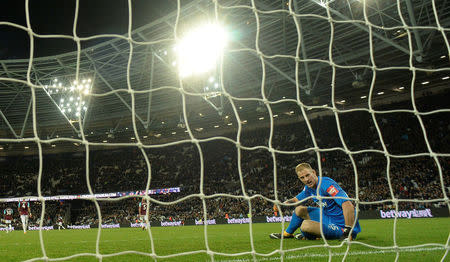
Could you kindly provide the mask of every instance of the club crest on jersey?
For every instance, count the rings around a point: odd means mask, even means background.
[[[339,190],[337,189],[332,185],[326,190],[328,194],[332,196],[336,196],[337,193],[339,193]]]

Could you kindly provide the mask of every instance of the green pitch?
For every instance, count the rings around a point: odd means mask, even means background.
[[[167,256],[182,252],[190,252],[195,253],[174,257],[158,258],[157,261],[211,261],[210,256],[205,253],[206,247],[203,226],[183,226],[185,227],[152,228],[152,234],[155,253],[159,256]],[[88,230],[63,230],[43,231],[43,237],[46,254],[49,258],[61,258],[83,253],[92,253],[84,256],[74,257],[66,261],[98,261],[95,256],[96,248],[97,228]],[[154,261],[151,257],[134,254],[123,254],[108,257],[108,254],[130,251],[151,252],[150,238],[148,232],[140,229],[124,228],[122,229],[102,229],[101,234],[99,252],[105,256],[102,261]],[[449,237],[450,229],[450,218],[434,218],[430,219],[398,220],[396,237],[398,246],[402,247],[432,243],[445,245]],[[210,225],[207,230],[209,248],[213,251],[223,253],[238,253],[251,251],[249,225]],[[42,257],[42,250],[39,239],[39,233],[35,231],[28,232],[25,236],[21,230],[10,233],[0,232],[0,261],[19,261]],[[283,250],[290,249],[298,249],[285,253],[284,261],[328,261],[329,249],[322,247],[312,247],[323,245],[324,241],[300,241],[293,239],[285,239],[283,243]],[[370,245],[386,247],[393,247],[393,220],[360,220],[363,231],[358,237],[357,241]],[[281,232],[281,224],[253,224],[253,232],[254,248],[257,253],[268,254],[280,249],[280,240],[269,239],[268,234],[272,232]],[[350,248],[346,261],[394,261],[397,253],[391,249],[376,249],[353,243]],[[405,250],[399,254],[399,261],[440,261],[447,250],[442,246],[430,245],[418,248]],[[252,261],[252,255],[229,256],[215,255],[214,261],[231,262]],[[332,261],[342,261],[347,245],[343,247],[330,249],[333,255]],[[257,261],[280,261],[280,254],[276,253],[270,256],[256,256]],[[339,241],[328,241],[329,245],[339,245]],[[450,252],[444,260],[450,262]]]

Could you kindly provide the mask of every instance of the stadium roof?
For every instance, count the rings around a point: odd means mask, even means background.
[[[157,135],[161,128],[183,124],[181,94],[178,90],[180,82],[174,62],[175,30],[178,38],[191,26],[201,21],[212,21],[218,18],[233,36],[224,55],[223,68],[201,78],[182,80],[184,90],[193,94],[205,92],[205,85],[215,82],[233,97],[242,99],[233,99],[243,116],[241,120],[265,111],[264,104],[242,98],[262,98],[262,82],[267,99],[273,102],[284,99],[293,100],[271,105],[275,111],[287,111],[296,106],[297,90],[301,102],[311,106],[332,106],[331,99],[333,95],[337,107],[346,108],[361,104],[361,97],[368,97],[370,89],[375,100],[377,93],[393,96],[410,90],[414,71],[416,75],[414,87],[416,91],[445,88],[445,77],[450,73],[448,40],[450,17],[450,6],[444,1],[424,1],[412,0],[400,1],[400,8],[395,0],[385,1],[364,1],[352,0],[322,2],[318,0],[286,1],[257,0],[253,8],[250,1],[219,1],[216,6],[211,0],[182,1],[178,17],[176,2],[168,7],[171,11],[162,17],[132,31],[132,55],[130,60],[130,42],[127,35],[98,35],[81,38],[81,52],[73,51],[45,57],[33,57],[31,65],[29,59],[0,60],[0,110],[2,138],[15,138],[32,137],[33,112],[31,88],[26,84],[28,72],[30,82],[40,87],[35,89],[37,130],[41,139],[78,135],[79,123],[61,111],[61,95],[51,88],[55,78],[66,87],[72,84],[78,70],[79,80],[91,78],[93,94],[84,96],[86,109],[82,119],[85,133],[101,131],[112,135],[115,130],[132,128],[132,107],[135,113],[137,128],[148,135]],[[220,92],[207,95],[186,95],[188,117],[194,123],[208,123],[212,126],[221,123],[225,126],[225,117],[234,115],[227,96]],[[134,105],[128,88],[136,91]],[[73,41],[73,36],[66,36],[67,41]],[[50,36],[34,35],[35,39]],[[3,23],[3,27],[13,25]]]

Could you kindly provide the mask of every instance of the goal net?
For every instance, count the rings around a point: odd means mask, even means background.
[[[39,231],[40,253],[26,258],[30,261],[54,261],[90,258],[99,260],[120,259],[243,261],[295,260],[304,259],[352,260],[357,256],[386,256],[396,261],[406,253],[421,253],[442,261],[448,258],[450,234],[445,223],[437,238],[409,239],[407,219],[434,216],[434,210],[449,211],[449,131],[448,84],[450,73],[449,18],[445,1],[291,0],[171,1],[145,5],[129,0],[126,6],[115,7],[126,22],[122,32],[88,30],[91,6],[79,0],[73,2],[71,26],[67,33],[43,33],[35,23],[36,6],[26,0],[24,23],[0,19],[0,27],[27,33],[29,48],[25,59],[1,59],[0,85],[15,92],[2,101],[0,113],[4,129],[0,136],[2,162],[6,173],[1,202],[3,209],[20,200],[30,201],[34,217],[29,228]],[[269,239],[268,234],[286,229],[295,206],[282,203],[304,189],[293,170],[301,162],[309,162],[320,176],[332,177],[346,191],[356,210],[356,218],[374,218],[366,214],[379,214],[379,221],[363,223],[361,236],[352,241],[320,240],[308,242]],[[94,249],[80,249],[71,253],[55,251],[48,243],[51,219],[62,214],[70,229],[95,227]],[[124,223],[133,227],[144,227],[146,235],[138,239],[120,239],[125,242],[138,241],[142,249],[107,246],[113,235],[106,228],[120,227]],[[200,245],[193,245],[187,236],[174,233],[171,243],[158,242],[162,234],[152,223],[164,226],[194,225],[202,229]],[[162,13],[146,21],[142,9],[160,8]],[[243,225],[217,230],[213,224],[220,221],[230,224],[248,224],[242,234]],[[51,42],[61,44],[55,53],[40,52]],[[139,221],[138,205],[150,208]],[[309,198],[299,204],[311,205]],[[274,203],[280,211],[273,213]],[[318,196],[319,204],[326,198]],[[425,234],[426,230],[413,228]]]

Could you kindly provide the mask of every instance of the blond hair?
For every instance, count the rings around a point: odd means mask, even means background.
[[[305,169],[308,169],[313,170],[309,163],[302,163],[298,164],[295,168],[295,172],[297,173]]]

